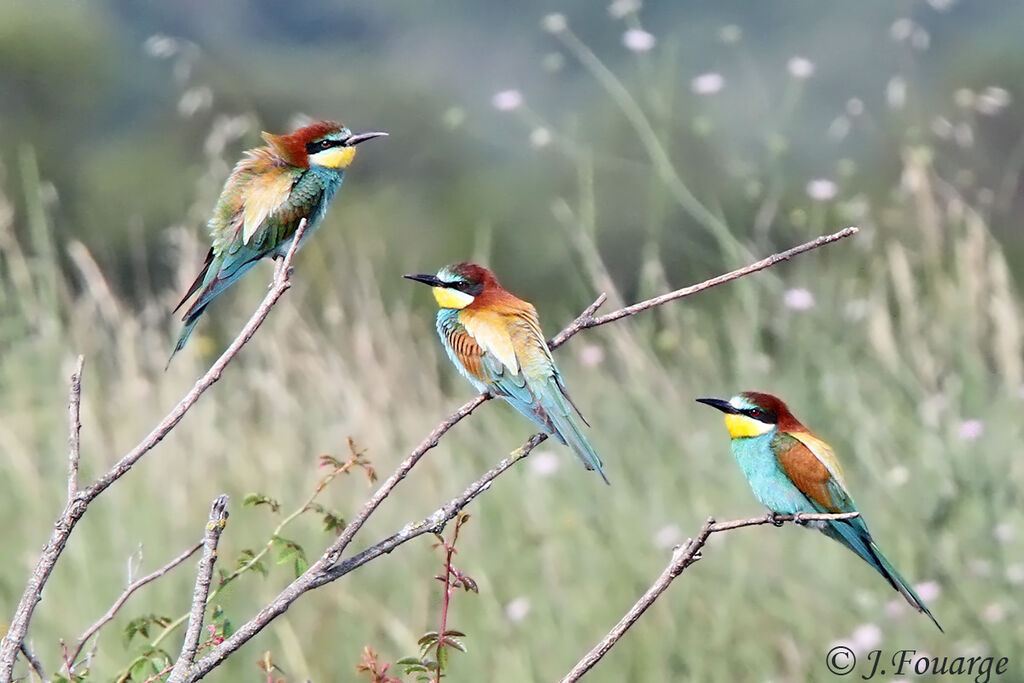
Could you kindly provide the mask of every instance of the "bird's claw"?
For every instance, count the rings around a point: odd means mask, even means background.
[[[792,521],[796,524],[801,526],[805,526],[808,522],[808,521],[804,519],[803,514],[798,512],[793,515],[793,519]]]
[[[780,514],[774,511],[770,511],[767,516],[768,521],[775,527],[782,527],[785,520],[782,519]]]

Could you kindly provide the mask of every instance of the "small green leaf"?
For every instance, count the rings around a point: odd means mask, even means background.
[[[131,679],[136,679],[145,680],[147,672],[150,666],[150,661],[146,657],[136,662],[130,669],[130,675]]]
[[[426,633],[417,641],[419,646],[422,648],[426,645],[433,645],[438,640],[439,635],[436,631],[431,631]]]
[[[345,521],[339,514],[332,512],[323,512],[323,518],[324,530],[328,532],[333,531],[336,535],[340,535],[346,525]]]
[[[265,577],[269,574],[266,567],[262,562],[255,559],[257,554],[250,549],[245,549],[240,553],[236,563],[236,569],[242,569],[248,567],[248,569],[258,572]]]
[[[448,649],[444,647],[438,647],[437,652],[437,662],[439,667],[442,671],[446,669],[448,665]]]
[[[243,506],[249,506],[268,505],[273,512],[277,513],[280,509],[280,503],[276,500],[262,493],[251,493],[246,495],[243,501]]]
[[[449,645],[454,648],[462,652],[467,652],[465,645],[458,639],[450,637],[446,637],[445,640],[446,645]]]

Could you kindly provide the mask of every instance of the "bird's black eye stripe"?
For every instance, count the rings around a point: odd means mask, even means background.
[[[327,139],[311,142],[306,144],[306,150],[307,154],[313,154],[335,147],[343,145],[343,141]]]
[[[469,294],[474,297],[479,295],[483,289],[482,283],[473,283],[461,280],[445,283],[445,287]]]
[[[776,422],[775,416],[759,408],[752,408],[741,411],[741,412],[749,417],[765,423],[772,424]]]

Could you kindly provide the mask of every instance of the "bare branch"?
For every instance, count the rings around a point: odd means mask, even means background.
[[[828,514],[778,515],[771,513],[760,517],[717,523],[713,518],[709,518],[695,537],[674,550],[671,561],[659,577],[604,638],[589,652],[561,679],[561,683],[571,683],[578,680],[585,674],[614,646],[625,633],[685,569],[701,558],[700,552],[712,534],[726,532],[744,527],[770,524],[781,527],[784,522],[802,523],[813,521],[852,519],[860,513],[854,513]]]
[[[193,681],[201,678],[286,610],[304,592],[333,581],[415,537],[433,530],[453,517],[495,478],[528,453],[546,437],[542,434],[535,435],[513,456],[504,460],[467,489],[465,493],[437,510],[432,516],[395,534],[349,559],[339,563],[342,554],[369,517],[426,452],[435,447],[442,436],[489,398],[490,394],[479,394],[441,422],[414,450],[366,503],[359,514],[322,556],[249,621],[195,664],[186,680]],[[855,234],[859,229],[851,227],[830,235],[824,236],[705,282],[644,301],[596,318],[592,316],[607,298],[602,294],[567,327],[549,342],[550,348],[556,348],[582,330],[611,322],[770,267],[781,261]]]
[[[217,556],[217,547],[228,516],[227,510],[228,496],[223,494],[215,499],[212,504],[203,545],[203,553],[198,566],[191,611],[188,625],[180,654],[171,672],[168,683],[182,681],[193,663],[199,644],[213,571]]]
[[[129,471],[137,461],[156,446],[177,424],[206,391],[220,379],[224,370],[256,332],[269,315],[271,309],[290,287],[291,264],[298,245],[308,225],[304,218],[299,224],[290,248],[275,273],[270,289],[261,304],[231,344],[185,396],[147,436],[107,472],[86,489],[79,491],[63,510],[28,582],[6,634],[0,642],[0,681],[9,681],[12,677],[15,660],[26,635],[32,615],[41,598],[43,589],[72,532],[91,502],[112,484]]]
[[[42,683],[50,683],[50,679],[46,675],[38,659],[35,657],[23,642],[20,646],[20,652],[26,659],[28,661],[31,668],[39,678]]]
[[[76,661],[88,640],[115,617],[117,613],[133,593],[147,584],[163,576],[189,558],[203,546],[203,541],[200,541],[169,562],[153,572],[130,583],[121,595],[111,606],[106,613],[84,632],[77,642],[74,650],[67,660],[73,670]],[[72,671],[67,671],[68,676],[70,679]]]
[[[70,379],[69,402],[69,443],[67,497],[69,506],[78,492],[78,476],[80,453],[80,436],[81,426],[80,415],[81,393],[81,380],[84,364],[84,355],[78,355],[75,367]]]
[[[688,287],[683,288],[637,303],[598,317],[588,316],[582,320],[578,319],[549,342],[549,346],[553,349],[562,344],[579,331],[610,323],[660,305],[695,294],[710,288],[771,267],[792,257],[854,235],[860,230],[855,227],[848,227],[838,232],[822,236],[793,248],[773,255],[746,266]]]

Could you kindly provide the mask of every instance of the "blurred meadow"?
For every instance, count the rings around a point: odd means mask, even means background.
[[[830,681],[824,654],[840,641],[859,651],[914,649],[932,656],[1010,656],[1009,680],[1024,680],[1024,419],[1024,332],[1019,291],[1024,260],[1024,60],[1022,3],[944,0],[852,3],[772,2],[521,2],[147,3],[46,1],[0,4],[0,622],[7,621],[66,497],[67,382],[76,354],[84,354],[82,481],[100,475],[163,418],[249,317],[272,275],[269,261],[219,300],[167,373],[163,369],[179,325],[169,312],[202,263],[206,220],[232,164],[267,131],[284,132],[302,115],[341,119],[354,130],[387,130],[392,137],[363,147],[320,231],[296,259],[295,285],[220,381],[159,447],[89,508],[47,587],[26,641],[54,674],[61,660],[60,638],[72,643],[114,601],[128,579],[158,567],[201,537],[211,500],[223,491],[232,497],[218,565],[230,571],[246,549],[259,551],[286,513],[305,502],[321,475],[318,456],[347,457],[350,437],[383,477],[472,390],[449,365],[434,334],[430,294],[399,276],[471,258],[492,265],[506,287],[537,305],[546,333],[554,335],[603,290],[613,307],[699,281],[850,224],[862,233],[761,273],[575,337],[556,356],[613,486],[584,471],[566,449],[546,442],[471,505],[455,563],[479,583],[480,594],[456,594],[448,625],[465,633],[468,652],[451,655],[451,681],[556,681],[613,625],[710,514],[721,520],[762,514],[731,455],[720,415],[692,401],[754,388],[779,394],[805,424],[836,447],[855,498],[881,548],[927,600],[946,633],[912,611],[865,563],[822,535],[794,527],[749,529],[713,537],[704,554],[586,678],[595,681]],[[208,678],[217,681],[266,681],[256,662],[268,650],[289,681],[361,681],[354,669],[366,644],[388,662],[417,653],[416,639],[438,623],[440,557],[426,536],[303,599]],[[428,514],[525,440],[532,427],[503,403],[489,402],[442,440],[390,497],[354,542],[359,550]],[[111,681],[152,643],[177,655],[182,630],[124,637],[129,621],[141,616],[178,617],[189,609],[194,560],[136,594],[100,636],[89,680]],[[267,577],[248,571],[214,600],[232,623],[240,625],[293,577],[293,566],[270,558]],[[331,484],[317,500],[348,518],[373,490],[355,473]],[[315,558],[332,537],[308,514],[281,532]],[[281,512],[241,504],[254,491],[281,501]]]

